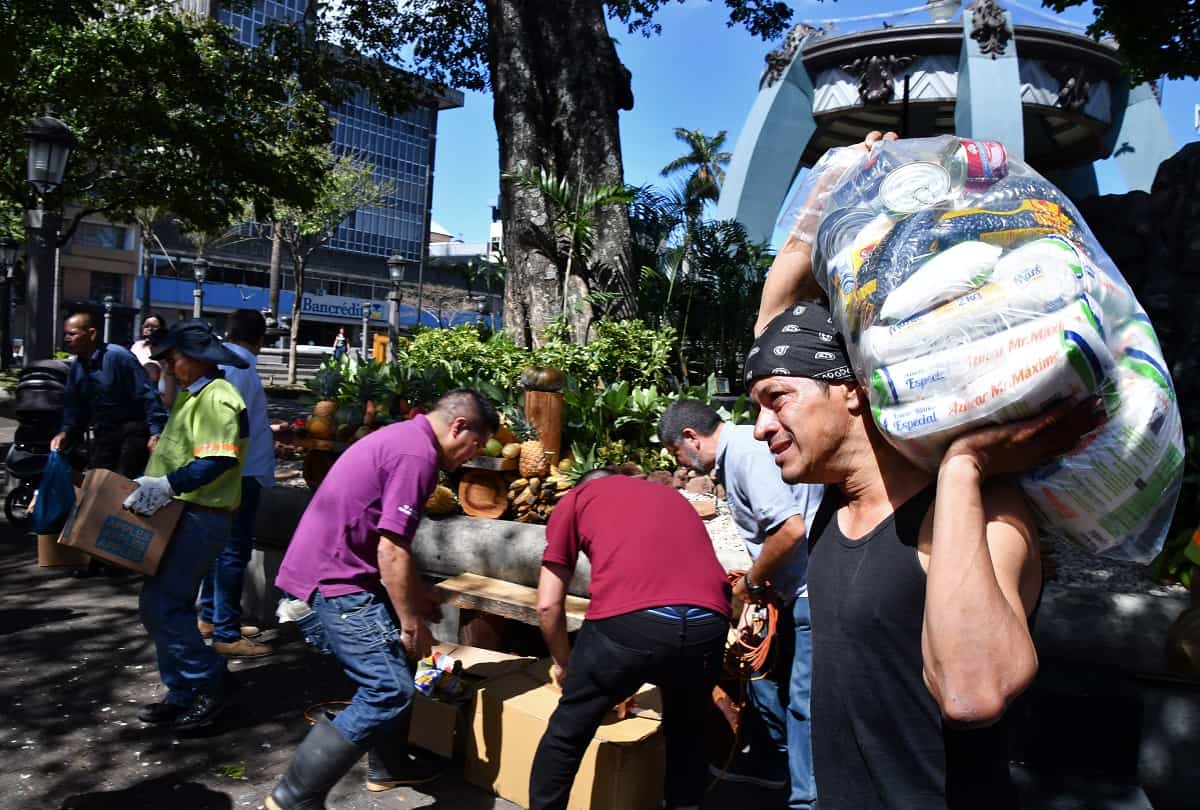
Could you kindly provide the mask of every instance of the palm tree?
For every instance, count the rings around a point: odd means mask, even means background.
[[[726,130],[720,130],[711,139],[701,131],[675,127],[674,136],[689,149],[687,153],[669,162],[661,171],[662,177],[668,177],[681,171],[689,171],[686,189],[691,198],[702,201],[716,201],[725,178],[725,167],[731,159],[731,152],[721,151],[726,139]]]

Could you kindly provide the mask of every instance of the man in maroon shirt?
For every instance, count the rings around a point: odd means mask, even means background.
[[[598,469],[584,476],[579,485],[559,502],[550,519],[538,590],[539,623],[554,662],[552,673],[563,694],[536,752],[531,773],[530,810],[565,810],[574,777],[585,750],[608,710],[649,681],[661,687],[666,759],[665,797],[671,810],[698,809],[708,776],[703,740],[703,719],[721,668],[730,607],[730,586],[705,528],[692,506],[672,488]],[[564,605],[568,585],[581,550],[591,562],[591,603],[572,651],[567,636]]]

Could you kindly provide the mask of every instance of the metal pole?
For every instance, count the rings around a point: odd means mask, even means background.
[[[193,318],[198,319],[202,318],[203,292],[201,282],[196,282],[193,293]]]
[[[54,321],[53,304],[53,276],[57,235],[63,219],[59,213],[39,208],[25,211],[27,256],[26,263],[27,287],[26,298],[27,324],[25,346],[26,363],[52,357],[56,340],[51,326]]]
[[[393,287],[389,294],[390,309],[389,314],[389,360],[394,360],[397,355],[397,350],[399,334],[400,311],[401,295],[398,284],[393,284]]]
[[[113,301],[111,296],[105,296],[104,303],[103,337],[103,341],[107,344],[110,340],[112,309]]]
[[[362,306],[362,322],[361,349],[362,357],[364,361],[368,358],[368,326],[370,314],[371,301],[365,301]]]

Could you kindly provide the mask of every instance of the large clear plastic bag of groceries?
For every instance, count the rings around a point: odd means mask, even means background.
[[[998,144],[944,137],[877,143],[869,153],[860,148],[833,150],[818,162],[784,216],[794,238],[812,241],[816,280],[828,295],[835,322],[846,339],[855,373],[869,394],[875,421],[889,441],[914,462],[933,470],[953,438],[980,425],[1017,420],[1042,411],[1052,403],[1100,394],[1108,419],[1071,454],[1023,476],[1021,483],[1047,532],[1065,537],[1100,555],[1146,563],[1162,547],[1182,482],[1184,444],[1174,387],[1151,323],[1130,289],[1067,197]]]

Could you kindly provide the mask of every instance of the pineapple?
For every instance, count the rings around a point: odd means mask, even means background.
[[[521,444],[520,448],[518,469],[522,477],[528,478],[545,476],[549,470],[549,464],[544,446],[538,437],[537,431],[530,423],[523,412],[515,406],[511,406],[504,411],[509,428]]]
[[[458,501],[450,488],[439,483],[425,504],[425,511],[431,515],[441,515],[450,514],[456,511],[458,507]]]

